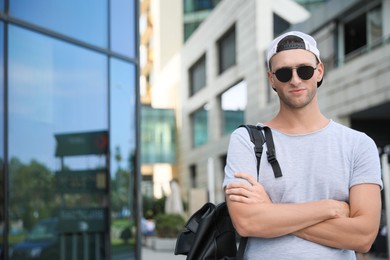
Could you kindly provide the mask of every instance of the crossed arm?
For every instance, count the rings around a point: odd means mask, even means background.
[[[353,186],[350,190],[350,199],[349,203],[333,200],[323,200],[304,203],[274,204],[269,197],[261,184],[256,181],[252,176],[242,173],[236,173],[236,177],[245,179],[253,185],[242,183],[233,183],[226,186],[225,190],[227,202],[232,221],[238,233],[242,236],[248,236],[269,238],[292,234],[307,240],[323,245],[337,248],[354,250],[358,252],[368,252],[376,237],[379,226],[381,205],[380,188],[375,184],[364,184]]]

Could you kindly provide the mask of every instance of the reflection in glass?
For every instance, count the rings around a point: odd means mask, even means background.
[[[200,1],[192,0],[185,0],[184,3],[184,12],[186,13],[190,13],[195,11],[208,10],[209,10],[215,7],[220,1],[221,0],[204,0]]]
[[[373,45],[378,43],[381,41],[383,33],[383,26],[382,11],[382,7],[377,7],[367,13],[367,22],[368,44]]]
[[[107,1],[85,0],[81,1],[77,0],[56,1],[48,0],[17,0],[15,1],[9,1],[10,14],[15,17],[45,28],[100,47],[107,47],[108,40],[107,37]]]
[[[134,227],[134,218],[136,214],[133,214],[133,200],[134,188],[136,136],[136,115],[135,111],[136,103],[136,73],[135,66],[131,64],[114,58],[110,60],[110,127],[110,143],[111,165],[110,169],[111,181],[111,213],[112,219],[111,230],[112,254],[130,254],[134,245],[134,239],[131,232]]]
[[[143,106],[141,110],[141,147],[142,145],[141,153],[142,163],[148,164],[159,163],[167,163],[174,164],[176,161],[176,136],[175,131],[176,127],[175,112],[171,109],[158,109],[147,106]]]
[[[25,163],[35,159],[52,169],[57,169],[54,158],[55,140],[55,134],[65,133],[84,132],[95,130],[107,129],[107,111],[106,66],[107,61],[105,56],[80,48],[16,27],[10,26],[9,49],[9,132],[10,136],[9,149],[10,158],[15,157]]]
[[[226,32],[218,41],[219,66],[219,72],[220,74],[229,68],[236,64],[236,39],[235,26],[234,26]]]
[[[246,81],[242,81],[225,91],[221,96],[221,101],[223,129],[223,134],[229,134],[240,125],[244,123],[244,112],[246,108],[247,102],[247,85]]]
[[[208,107],[208,103],[201,108],[192,114],[192,123],[193,143],[194,147],[197,147],[207,143],[208,141],[208,112],[209,108]]]
[[[198,92],[199,91],[204,87],[206,86],[206,56],[204,55],[189,69],[190,87],[190,94],[191,96]]]
[[[136,48],[135,27],[135,19],[134,0],[116,0],[110,2],[111,4],[110,13],[111,11],[110,20],[111,18],[110,27],[110,48],[114,51],[130,57],[135,57]]]
[[[81,253],[70,246],[83,236],[81,231],[86,230],[107,229],[98,225],[107,221],[106,216],[102,215],[107,203],[104,194],[90,192],[85,185],[90,178],[68,178],[66,183],[74,190],[59,189],[62,180],[59,175],[66,171],[76,175],[80,169],[89,170],[107,167],[102,154],[76,154],[71,159],[56,152],[57,142],[56,136],[78,133],[88,133],[96,131],[108,131],[107,112],[107,58],[103,55],[14,26],[9,26],[9,58],[8,68],[9,90],[8,94],[9,110],[8,136],[9,165],[10,227],[19,230],[17,240],[10,236],[12,251],[14,257],[25,252],[40,259],[60,259],[59,254],[65,257]],[[65,233],[58,228],[60,236],[55,239],[54,247],[45,247],[31,242],[31,237],[24,237],[33,227],[39,229],[44,222],[52,220],[59,223],[58,227],[64,227],[61,221],[67,221],[68,232],[78,233],[71,240],[67,239]],[[103,246],[105,241],[101,233],[97,233],[95,240],[88,236],[83,241],[98,241]],[[73,138],[73,144],[85,141],[81,138]],[[79,244],[79,248],[86,248],[87,244]],[[100,183],[97,176],[92,184]],[[92,249],[88,255],[93,257]],[[84,221],[79,225],[79,220]],[[87,216],[93,216],[93,220]]]

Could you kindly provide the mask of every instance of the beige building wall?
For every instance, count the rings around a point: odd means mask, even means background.
[[[172,109],[176,108],[177,100],[177,94],[180,77],[179,73],[180,69],[180,62],[179,55],[183,42],[183,9],[182,0],[169,0],[165,1],[153,0],[151,2],[151,11],[153,19],[152,45],[153,53],[153,65],[152,69],[153,75],[151,81],[151,104],[153,108],[168,108]]]
[[[140,76],[141,101],[143,105],[149,105],[155,109],[176,109],[177,105],[177,94],[179,86],[180,74],[180,50],[183,44],[183,0],[141,0],[140,3],[140,31],[141,37],[140,56],[141,78]],[[159,198],[170,192],[169,181],[173,178],[177,178],[178,174],[176,164],[154,163],[156,164],[142,164],[141,171],[146,180],[143,184],[144,192],[151,196]]]

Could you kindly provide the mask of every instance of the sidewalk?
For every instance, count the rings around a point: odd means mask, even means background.
[[[155,259],[162,260],[185,260],[186,258],[186,256],[182,255],[174,255],[173,250],[172,252],[168,251],[160,251],[154,250],[148,247],[143,246],[141,250],[142,250],[142,260],[157,260]]]

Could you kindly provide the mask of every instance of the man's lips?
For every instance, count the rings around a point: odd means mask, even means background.
[[[294,89],[289,91],[291,92],[289,93],[300,93],[306,90],[304,89]]]

